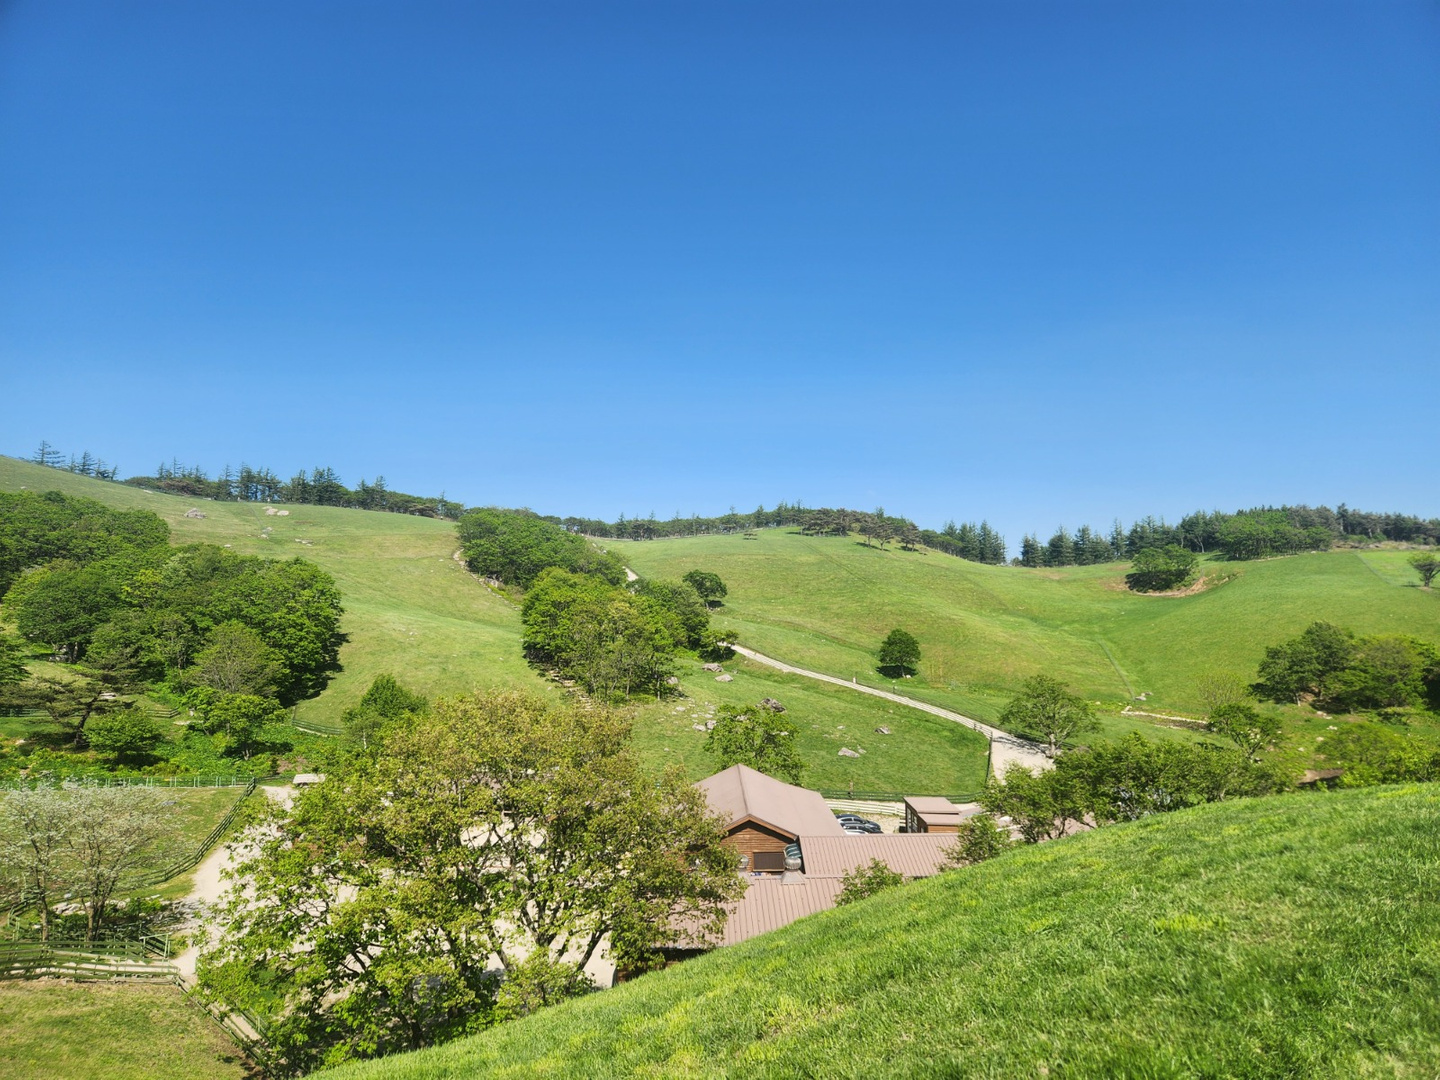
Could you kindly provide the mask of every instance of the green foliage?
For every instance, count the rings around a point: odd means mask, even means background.
[[[707,737],[705,748],[714,756],[717,772],[740,763],[772,777],[799,784],[804,767],[797,752],[791,723],[762,703],[741,709],[731,705],[721,706],[715,718],[715,725]]]
[[[277,700],[252,694],[220,692],[196,711],[200,717],[199,728],[206,733],[223,736],[223,750],[247,760],[259,752],[275,752],[288,748],[290,744],[290,730],[284,709]]]
[[[1382,783],[1440,780],[1440,750],[1373,723],[1348,724],[1326,741],[1324,753],[1331,763],[1346,769],[1339,782],[1345,786],[1357,786]]]
[[[87,727],[86,737],[90,747],[98,753],[109,755],[118,763],[149,757],[163,740],[165,733],[159,722],[136,709],[129,709],[95,718]]]
[[[83,565],[125,553],[163,548],[169,538],[169,528],[157,514],[143,510],[116,510],[88,498],[69,496],[53,490],[43,493],[21,491],[13,493],[0,493],[0,595],[4,594],[21,572],[30,567],[61,561]]]
[[[0,633],[0,692],[11,686],[21,683],[30,675],[24,663],[24,656],[21,647]]]
[[[717,574],[693,568],[685,574],[682,580],[691,586],[709,607],[720,606],[728,591],[724,583]]]
[[[1146,548],[1136,553],[1132,565],[1132,571],[1125,576],[1127,584],[1133,591],[1146,592],[1166,591],[1180,588],[1191,580],[1199,560],[1198,555],[1177,545],[1169,545],[1161,548]]]
[[[368,751],[378,748],[385,728],[411,714],[422,714],[428,711],[429,703],[425,698],[406,689],[388,673],[377,676],[356,707],[346,710],[342,717],[345,744],[353,750]]]
[[[655,602],[673,617],[682,632],[677,644],[693,649],[701,647],[709,627],[709,609],[706,602],[692,585],[687,582],[677,582],[647,579],[641,582],[637,594]]]
[[[858,867],[843,876],[841,890],[836,899],[836,906],[842,906],[851,904],[902,884],[904,880],[903,875],[892,870],[880,859],[872,859],[868,865]]]
[[[1429,787],[1294,795],[1203,806],[1008,854],[964,871],[914,883],[887,897],[803,919],[776,932],[445,1047],[321,1074],[324,1080],[437,1080],[460,1077],[809,1076],[854,1080],[884,1077],[1235,1077],[1250,1080],[1294,1080],[1298,1077],[1428,1077],[1440,1069],[1440,1001],[1430,992],[1437,961],[1425,944],[1440,939],[1440,909],[1424,886],[1440,859],[1440,801]]]
[[[1206,724],[1206,730],[1230,740],[1249,760],[1256,761],[1259,750],[1272,746],[1281,737],[1282,727],[1278,718],[1260,713],[1250,705],[1242,703],[1225,703],[1213,710]]]
[[[13,613],[17,627],[27,639],[49,645],[70,660],[81,658],[95,633],[121,605],[120,589],[109,568],[103,564],[82,565],[55,563],[26,574],[7,596],[7,606]]]
[[[988,812],[1010,817],[1027,843],[1057,838],[1079,826],[1127,821],[1206,803],[1269,794],[1286,786],[1275,769],[1254,763],[1242,753],[1208,745],[1149,740],[1134,734],[1116,742],[1099,744],[1058,757],[1054,768],[1034,773],[1017,764],[1006,770],[1003,783],[992,780],[980,800]]]
[[[641,690],[661,696],[672,673],[676,646],[687,638],[683,626],[672,610],[651,597],[636,595],[596,577],[553,568],[541,572],[527,592],[522,609],[526,654],[537,662],[554,665],[562,675],[580,682],[589,693],[607,699],[622,698]]]
[[[994,858],[1015,845],[1008,830],[998,825],[990,813],[971,816],[958,827],[956,842],[949,850],[946,857],[946,868],[954,868],[968,866]]]
[[[278,654],[266,644],[259,634],[239,621],[229,620],[213,628],[207,636],[205,646],[196,654],[194,666],[187,671],[186,678],[191,684],[206,687],[221,694],[270,696],[274,692],[281,668]]]
[[[528,511],[484,508],[468,511],[459,520],[458,533],[468,565],[475,573],[527,589],[540,573],[549,568],[558,568],[581,574],[594,575],[613,585],[625,583],[624,567],[616,557],[601,551],[588,540]]]
[[[447,699],[387,737],[386,753],[300,795],[289,814],[278,808],[232,876],[236,885],[219,910],[220,943],[201,959],[201,984],[210,995],[261,1013],[282,1073],[443,1042],[576,989],[571,963],[581,968],[608,937],[620,963],[645,963],[672,934],[672,920],[713,932],[740,886],[731,852],[700,791],[674,773],[647,775],[627,750],[627,724],[604,711],[559,709],[526,694],[496,693],[481,697]],[[502,1007],[491,968],[496,958],[506,973],[518,971],[531,958]]]
[[[1417,572],[1421,579],[1422,588],[1430,588],[1433,580],[1440,571],[1440,557],[1432,552],[1424,552],[1411,555],[1407,561]]]
[[[1021,692],[1012,699],[1000,715],[1000,723],[1005,729],[1044,742],[1053,758],[1071,738],[1096,730],[1097,724],[1090,704],[1071,692],[1058,680],[1046,675],[1037,675],[1023,681]]]
[[[879,665],[883,673],[900,675],[911,674],[918,670],[918,664],[921,657],[920,645],[915,637],[905,630],[897,628],[891,630],[882,643],[879,652]]]
[[[1317,622],[1308,627],[1298,638],[1267,648],[1252,689],[1262,699],[1284,702],[1311,699],[1318,705],[1341,711],[1358,711],[1428,707],[1440,709],[1440,652],[1433,644],[1411,637],[1391,634],[1360,637],[1341,627]]]

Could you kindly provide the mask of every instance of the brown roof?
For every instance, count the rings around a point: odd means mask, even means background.
[[[911,796],[904,799],[904,803],[910,807],[918,814],[956,815],[961,813],[961,808],[942,796]]]
[[[747,819],[758,821],[790,836],[813,835],[844,836],[844,830],[818,792],[784,783],[743,765],[736,765],[697,783],[714,811],[725,816],[729,828]]]
[[[869,864],[872,859],[878,859],[892,870],[910,878],[931,876],[940,871],[949,850],[956,842],[955,835],[918,833],[914,834],[882,834],[805,837],[800,838],[804,873],[808,879],[838,878],[855,869]]]
[[[750,878],[746,894],[729,909],[730,913],[717,945],[731,945],[784,926],[802,917],[834,907],[842,885],[840,878],[814,878],[798,874]]]

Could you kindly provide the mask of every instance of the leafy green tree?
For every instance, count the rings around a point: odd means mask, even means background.
[[[1355,648],[1354,635],[1348,630],[1328,623],[1314,622],[1298,637],[1276,646],[1267,647],[1264,658],[1259,665],[1257,681],[1251,687],[1252,692],[1263,700],[1300,703],[1306,695],[1319,696],[1323,694],[1326,680],[1345,668],[1349,663]]]
[[[691,927],[698,940],[719,931],[727,903],[743,889],[721,827],[699,791],[677,769],[658,776],[643,771],[628,746],[629,729],[623,718],[601,709],[568,709],[534,696],[507,692],[442,701],[387,737],[386,753],[300,795],[290,810],[274,805],[249,854],[230,873],[234,885],[217,910],[218,942],[200,961],[202,991],[261,1016],[279,1071],[296,1074],[326,1064],[408,1050],[465,1035],[583,987],[579,972],[606,941],[620,965],[637,970],[658,962],[658,946],[673,942],[676,926]],[[495,966],[516,984],[497,996]]]
[[[728,593],[727,588],[719,576],[711,572],[695,569],[686,573],[682,580],[691,586],[701,597],[709,608],[722,606],[723,599]]]
[[[1050,676],[1037,675],[1023,681],[1021,692],[1009,702],[999,717],[999,725],[1007,730],[1045,743],[1052,759],[1070,739],[1097,729],[1098,723],[1088,702],[1068,691],[1064,685]]]
[[[1000,781],[992,778],[978,799],[987,812],[997,817],[1008,817],[1018,829],[1024,842],[1035,843],[1058,838],[1074,828],[1086,825],[1087,806],[1081,790],[1069,773],[1060,773],[1053,769],[1033,772],[1019,763],[1012,763]]]
[[[1008,830],[999,826],[990,813],[973,815],[958,827],[956,843],[947,851],[945,868],[958,868],[989,860],[1015,845]]]
[[[1421,577],[1422,588],[1430,588],[1433,580],[1440,571],[1440,556],[1432,552],[1415,553],[1409,557],[1408,561]]]
[[[137,709],[131,708],[98,717],[89,724],[86,734],[90,747],[98,753],[109,755],[118,763],[148,757],[164,739],[164,732],[157,721]]]
[[[1198,555],[1178,545],[1171,544],[1166,546],[1145,548],[1136,552],[1132,565],[1132,571],[1125,576],[1127,584],[1133,591],[1148,592],[1166,591],[1178,588],[1190,581],[1198,564]]]
[[[18,629],[29,640],[47,644],[72,662],[81,658],[93,635],[121,605],[120,587],[106,567],[99,565],[54,564],[21,579],[7,597],[7,605],[12,609]]]
[[[458,533],[468,565],[473,572],[496,579],[505,584],[527,588],[543,570],[555,567],[582,574],[592,574],[613,585],[623,584],[626,580],[623,566],[617,557],[601,551],[588,540],[528,511],[486,508],[468,511],[459,521]]]
[[[385,728],[411,714],[420,714],[428,711],[429,703],[427,699],[406,689],[389,674],[383,674],[377,677],[356,706],[345,711],[342,715],[345,742],[365,752],[380,736]]]
[[[647,579],[640,583],[638,594],[654,601],[670,613],[682,632],[678,643],[688,648],[699,648],[709,625],[709,608],[698,592],[690,583]]]
[[[717,710],[714,726],[707,737],[705,749],[715,757],[717,769],[722,770],[737,764],[742,764],[773,777],[797,784],[805,768],[795,748],[794,734],[789,723],[762,703],[742,709],[727,705]]]
[[[882,643],[879,652],[879,667],[882,672],[891,676],[903,676],[911,674],[918,670],[918,664],[921,657],[920,645],[914,636],[902,629],[896,628],[891,631]]]
[[[223,737],[225,752],[231,751],[248,761],[256,752],[268,752],[288,747],[291,742],[284,708],[274,699],[243,693],[219,693],[203,711],[199,729]]]
[[[1431,782],[1440,780],[1440,750],[1406,735],[1400,734],[1373,723],[1347,724],[1324,744],[1325,757],[1345,770],[1340,779],[1341,786],[1357,786],[1380,783]]]
[[[872,858],[868,865],[858,867],[842,876],[842,888],[836,900],[837,906],[844,906],[867,898],[881,892],[903,884],[904,879],[903,875],[890,869],[885,863],[876,858]]]
[[[1324,683],[1324,703],[1329,707],[1346,711],[1402,709],[1421,707],[1440,689],[1440,652],[1431,643],[1400,635],[1378,635],[1357,639],[1345,667],[1329,676]]]
[[[30,671],[25,667],[22,649],[12,641],[0,634],[0,693],[8,687],[20,684],[28,677]]]
[[[197,655],[189,677],[192,684],[211,688],[222,694],[268,697],[274,692],[281,670],[280,659],[275,651],[267,645],[258,633],[239,621],[231,620],[216,626],[207,637],[205,646]]]
[[[1206,725],[1206,730],[1222,736],[1231,742],[1251,761],[1258,761],[1258,751],[1274,744],[1280,736],[1282,729],[1280,721],[1275,717],[1262,714],[1248,704],[1235,702],[1220,705],[1212,711]]]
[[[122,682],[112,681],[108,673],[92,673],[83,670],[67,671],[64,677],[41,675],[14,689],[7,695],[8,699],[20,705],[38,708],[70,737],[73,747],[81,750],[87,743],[87,726],[92,719],[130,707],[130,702],[122,696],[129,688]]]

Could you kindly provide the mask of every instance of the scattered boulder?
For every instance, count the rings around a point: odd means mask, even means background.
[[[784,713],[786,710],[782,704],[773,698],[766,697],[761,700],[759,704],[773,713]]]
[[[282,509],[276,512],[276,516],[289,516],[290,512],[291,511]]]
[[[268,516],[272,516],[277,515],[279,511],[275,507],[271,506],[267,506],[263,512]]]
[[[665,680],[666,685],[671,686],[678,686],[680,681],[677,677],[672,675],[667,677]]]
[[[702,670],[709,672],[722,672],[723,668],[721,664],[712,662],[709,662],[702,665]]]
[[[838,752],[838,756],[844,757],[855,758],[859,757],[859,753],[846,747],[841,747]]]
[[[697,723],[692,725],[693,729],[700,732],[704,732],[708,730],[706,725]]]
[[[203,512],[192,508],[185,513],[183,517],[190,519],[205,519],[207,515]]]
[[[717,722],[713,719],[708,719],[705,723],[704,730],[713,730],[715,727]]]
[[[874,729],[877,734],[887,735],[891,734],[891,730],[885,726],[881,726]]]
[[[728,674],[722,674],[716,677],[715,681],[725,683],[733,681],[733,676],[727,673]]]

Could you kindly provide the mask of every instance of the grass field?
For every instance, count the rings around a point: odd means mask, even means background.
[[[316,1074],[330,1080],[457,1080],[462,1077],[978,1077],[1172,1078],[1429,1077],[1440,1071],[1440,911],[1434,868],[1440,861],[1440,791],[1433,785],[1277,797],[1206,806],[1034,847],[812,917],[775,932],[448,1046]]]
[[[231,546],[237,552],[275,557],[304,556],[336,577],[346,611],[342,625],[349,639],[340,652],[344,669],[320,697],[300,704],[297,719],[334,725],[379,673],[391,672],[409,687],[432,698],[496,686],[517,686],[548,693],[555,689],[527,666],[521,654],[519,608],[477,581],[452,557],[458,546],[453,523],[401,515],[293,505],[287,517],[265,516],[263,506],[190,500],[96,480],[0,456],[0,490],[59,490],[119,507],[152,509],[170,524],[175,544],[202,541]],[[974,732],[934,717],[736,662],[734,684],[718,684],[695,663],[684,663],[681,678],[691,712],[707,703],[749,704],[769,695],[789,706],[810,771],[804,781],[816,787],[936,793],[968,793],[983,783],[987,746]],[[715,770],[702,745],[706,736],[677,721],[676,703],[638,703],[635,708],[636,748],[653,763],[679,763],[696,779]],[[858,760],[838,757],[842,745],[867,751]],[[27,721],[0,721],[13,727],[0,733],[20,734]],[[184,517],[191,507],[206,513],[205,520]],[[893,736],[874,735],[878,726],[890,726]],[[265,526],[272,528],[271,540],[260,537]]]
[[[1185,597],[1146,597],[1124,589],[1125,564],[1048,570],[983,566],[933,552],[915,553],[869,548],[852,538],[813,538],[778,529],[761,531],[753,541],[733,535],[606,544],[643,576],[677,577],[695,567],[718,573],[730,589],[715,624],[736,627],[744,644],[788,662],[875,685],[887,685],[875,670],[875,651],[886,633],[897,625],[915,634],[924,651],[918,678],[904,681],[902,692],[991,721],[1024,677],[1043,672],[1061,678],[1090,699],[1118,705],[1146,692],[1150,711],[1200,712],[1196,681],[1208,671],[1229,671],[1251,679],[1266,646],[1295,635],[1313,620],[1333,621],[1362,633],[1403,632],[1440,642],[1440,594],[1408,586],[1415,580],[1401,551],[1340,551],[1247,563],[1204,562],[1205,573],[1234,577],[1209,590]],[[1111,731],[1151,724],[1111,716]]]
[[[377,674],[390,672],[430,697],[471,691],[478,686],[542,686],[519,654],[519,609],[474,580],[452,557],[459,546],[453,523],[411,516],[312,506],[287,506],[288,516],[266,516],[262,505],[191,500],[100,481],[0,456],[0,490],[53,490],[93,498],[115,507],[149,509],[168,521],[174,543],[206,542],[229,546],[238,553],[280,558],[305,557],[336,577],[346,611],[342,626],[350,640],[341,650],[342,671],[320,698],[300,704],[297,718],[334,724],[344,709],[355,703]],[[184,517],[192,507],[208,515],[203,520]],[[267,525],[272,530],[268,540],[261,536]]]
[[[211,1019],[187,1002],[175,986],[114,982],[76,983],[42,980],[0,984],[0,1080],[153,1080],[158,1077],[183,1077],[187,1080],[228,1080],[255,1075],[235,1046]]]

